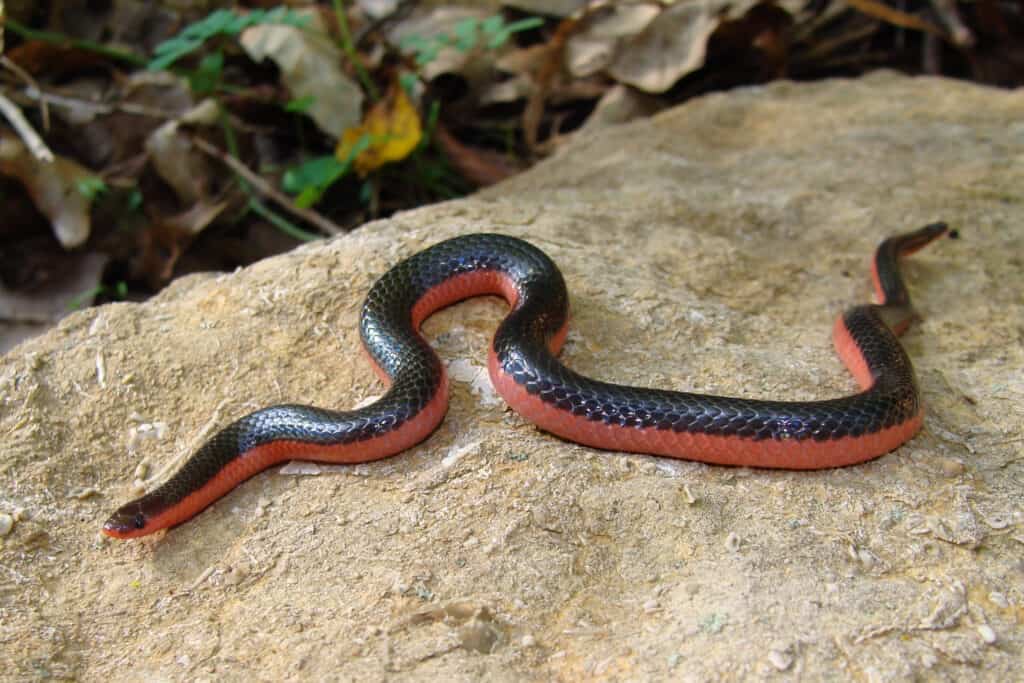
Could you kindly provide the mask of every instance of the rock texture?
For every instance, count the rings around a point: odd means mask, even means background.
[[[705,97],[648,120],[583,136],[530,172],[474,197],[404,214],[228,275],[186,277],[147,305],[116,304],[81,312],[1,359],[0,677],[99,680],[580,680],[830,679],[1003,681],[1021,674],[1024,610],[1024,376],[1022,276],[1024,247],[1024,101],[1022,94],[882,73],[859,81],[772,85]],[[184,527],[142,542],[108,542],[97,533],[108,512],[133,495],[134,478],[156,479],[219,425],[259,406],[288,400],[348,407],[382,391],[358,348],[357,311],[372,280],[403,256],[444,237],[490,229],[529,238],[562,264],[573,296],[574,329],[564,354],[573,368],[609,380],[741,395],[806,399],[849,393],[854,384],[835,359],[828,336],[836,313],[870,295],[867,259],[880,237],[935,220],[946,220],[963,234],[917,254],[905,267],[923,322],[905,336],[929,409],[923,433],[900,450],[863,466],[808,473],[745,470],[595,451],[538,432],[495,399],[483,374],[488,338],[505,310],[496,300],[478,299],[436,315],[425,327],[455,375],[451,410],[443,427],[419,448],[383,462],[346,468],[291,467],[258,475]]]

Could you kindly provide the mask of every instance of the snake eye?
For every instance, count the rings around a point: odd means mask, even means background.
[[[133,522],[136,529],[143,529],[146,521],[145,517],[142,513],[138,513],[133,517]]]

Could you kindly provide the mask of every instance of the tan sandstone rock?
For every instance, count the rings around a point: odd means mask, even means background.
[[[1020,675],[1024,612],[1024,399],[1024,194],[1024,100],[1020,94],[947,81],[879,74],[862,80],[772,85],[704,97],[649,120],[588,134],[533,170],[472,198],[412,211],[227,275],[187,277],[147,304],[112,304],[82,312],[2,358],[0,509],[12,522],[0,545],[0,669],[13,680],[54,677],[87,680],[688,680],[793,677],[866,680],[961,679],[1000,681]],[[542,434],[497,402],[477,376],[503,306],[488,298],[462,304],[430,319],[425,330],[457,373],[448,420],[426,443],[387,461],[305,475],[267,471],[244,484],[193,521],[156,539],[110,542],[97,534],[108,513],[133,495],[133,478],[159,475],[215,428],[256,407],[292,400],[346,408],[382,391],[358,348],[357,311],[373,279],[402,257],[445,237],[483,229],[524,236],[561,263],[573,296],[574,328],[563,356],[583,373],[614,381],[747,396],[807,399],[847,394],[855,385],[833,355],[829,334],[835,314],[870,297],[867,258],[882,236],[943,219],[963,233],[915,255],[904,268],[924,321],[905,336],[929,410],[923,433],[897,451],[865,465],[823,472],[755,471],[596,451]]]

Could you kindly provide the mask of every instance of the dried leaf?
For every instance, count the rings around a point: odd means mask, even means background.
[[[506,0],[500,4],[530,13],[547,15],[559,17],[567,17],[586,5],[586,0]]]
[[[102,186],[102,179],[91,171],[72,160],[59,156],[49,163],[40,161],[31,153],[20,139],[9,133],[0,132],[0,173],[14,177],[23,184],[38,209],[50,220],[54,233],[64,248],[69,249],[80,245],[86,241],[90,233],[90,210],[94,194],[88,189]]]
[[[373,20],[377,20],[392,14],[399,8],[400,0],[357,0],[356,4],[360,10]]]
[[[183,212],[172,216],[165,217],[164,222],[181,233],[193,236],[197,235],[217,218],[230,205],[227,200],[199,202]]]
[[[622,41],[638,34],[661,12],[658,4],[645,4],[627,5],[623,4],[594,11],[582,19],[566,45],[566,66],[574,76],[583,77],[597,73],[611,64]]]
[[[655,93],[664,92],[683,76],[697,69],[703,65],[708,39],[719,23],[719,10],[724,8],[718,0],[678,3],[665,10],[647,26],[645,30],[629,41],[610,68],[609,73],[618,80],[634,86],[646,92]]]
[[[606,92],[599,100],[594,110],[588,118],[581,130],[588,131],[594,131],[640,118],[648,118],[664,107],[664,103],[654,96],[646,94],[632,88],[619,84]]]
[[[51,271],[45,282],[31,291],[12,291],[0,284],[0,354],[5,352],[23,340],[42,333],[76,306],[88,305],[99,291],[102,274],[109,259],[106,255],[86,252],[65,253],[62,258],[43,252],[36,254],[26,254],[23,250],[18,257],[25,258],[36,268],[50,266]]]
[[[363,103],[363,94],[359,86],[347,77],[341,69],[345,57],[329,37],[317,13],[302,14],[310,20],[304,28],[282,25],[259,25],[248,28],[241,34],[240,42],[253,60],[260,61],[269,57],[279,66],[282,81],[289,89],[294,99],[310,98],[311,102],[306,111],[320,129],[335,137],[359,122]]]
[[[479,187],[485,187],[496,183],[520,172],[522,168],[518,167],[505,155],[489,150],[472,147],[462,143],[457,139],[442,125],[438,124],[435,130],[436,141],[444,151],[446,156],[462,176]]]
[[[491,13],[485,8],[455,7],[417,8],[406,18],[396,23],[388,33],[388,41],[397,46],[410,45],[414,41],[431,41],[442,35],[449,36],[457,35],[459,25],[467,25],[472,22],[483,22]],[[433,58],[420,65],[420,75],[428,81],[444,73],[456,73],[467,75],[465,71],[485,72],[495,56],[489,52],[463,51],[451,46],[439,46]]]
[[[189,205],[196,203],[206,196],[211,172],[207,159],[195,150],[191,140],[179,130],[181,124],[200,125],[210,125],[216,122],[218,108],[213,100],[206,100],[176,119],[169,121],[162,125],[147,138],[145,147],[156,171],[173,189],[182,204]]]
[[[155,291],[161,289],[175,276],[181,260],[198,234],[219,217],[231,204],[230,199],[204,200],[199,201],[183,212],[167,216],[153,216],[147,226],[137,232],[137,247],[132,259],[132,277],[146,281],[148,286]]]
[[[96,53],[83,50],[67,45],[61,45],[43,41],[29,40],[10,49],[7,57],[17,64],[27,72],[33,75],[45,74],[51,79],[62,79],[74,74],[83,72],[91,68],[95,68],[103,63],[104,57]]]
[[[47,280],[29,289],[23,288],[9,289],[0,284],[0,319],[25,323],[53,323],[67,314],[73,303],[87,304],[91,302],[93,292],[98,288],[103,271],[110,258],[106,255],[92,252],[50,253],[42,246],[37,253],[30,245],[21,255],[37,269],[46,269],[46,263],[56,264],[48,269]]]
[[[344,132],[335,152],[336,156],[343,164],[353,157],[356,170],[362,176],[388,163],[403,159],[415,149],[422,137],[422,129],[419,115],[402,87],[393,87],[386,98],[372,107],[361,125],[349,129]]]

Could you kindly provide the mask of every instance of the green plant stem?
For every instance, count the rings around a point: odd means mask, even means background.
[[[380,99],[379,91],[370,77],[356,51],[349,28],[343,0],[333,0],[334,10],[338,21],[341,46],[355,69],[358,77],[371,100],[376,101]]]
[[[237,172],[235,175],[240,185],[249,197],[248,209],[259,215],[286,234],[302,241],[312,241],[319,240],[322,236],[303,230],[266,206],[258,197],[256,192],[249,181]],[[237,142],[233,129],[227,115],[221,106],[219,118],[229,155],[235,159],[239,158]]]
[[[236,138],[230,120],[221,103],[218,101],[218,120],[224,134],[228,154],[236,159],[240,157]],[[235,174],[244,190],[251,195],[252,191],[251,186],[245,178]]]
[[[250,200],[248,204],[248,208],[265,219],[286,234],[296,239],[308,242],[322,239],[322,236],[303,230],[267,207],[258,199],[254,196],[250,196]]]
[[[8,16],[5,21],[5,27],[17,35],[28,40],[34,40],[64,46],[69,46],[74,48],[92,52],[137,66],[144,66],[148,63],[147,59],[130,52],[124,51],[91,41],[72,38],[62,34],[28,28]]]

